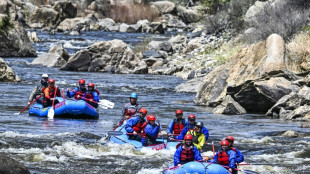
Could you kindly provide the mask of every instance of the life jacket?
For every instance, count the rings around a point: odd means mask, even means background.
[[[139,116],[139,120],[137,124],[133,126],[133,130],[138,133],[139,133],[145,128],[146,124],[144,126],[145,120],[143,119]]]
[[[187,125],[186,126],[189,132],[190,131],[195,129],[193,128],[188,127],[191,126],[189,124]],[[194,125],[194,127],[195,127],[195,126]]]
[[[56,90],[55,86],[53,90],[51,87],[47,87],[49,88],[49,97],[52,98],[55,96],[55,91],[57,95],[57,91],[54,90]],[[58,89],[57,88],[57,90],[58,90]]]
[[[174,134],[180,134],[183,129],[185,126],[185,119],[181,119],[181,120],[174,119],[173,122],[173,130]]]
[[[187,162],[194,161],[194,157],[195,155],[193,150],[193,146],[192,145],[187,148],[186,148],[184,144],[180,157],[180,161],[183,162]]]
[[[192,134],[193,139],[193,143],[198,144],[198,138],[201,134],[201,132],[198,136],[197,134],[199,134],[194,132],[196,131],[192,130],[190,132],[191,136]]]
[[[85,91],[81,90],[78,86],[77,88],[78,90],[75,94],[75,99],[80,100],[78,99],[82,99],[81,98],[84,94],[86,92],[86,88]],[[98,92],[98,94],[99,94],[99,93]],[[79,96],[79,97],[78,98],[78,96]]]
[[[93,99],[93,92],[97,92],[99,97],[100,92],[99,94],[99,91],[97,89],[93,89],[95,90],[88,92],[87,90],[85,97],[87,99]]]
[[[218,163],[221,165],[229,165],[229,155],[224,151],[220,151],[218,154]]]

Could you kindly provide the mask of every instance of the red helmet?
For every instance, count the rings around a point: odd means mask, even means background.
[[[183,111],[179,109],[175,111],[176,116],[178,114],[183,114]]]
[[[55,80],[54,79],[50,79],[49,78],[48,83],[55,83]]]
[[[234,142],[234,138],[232,136],[228,136],[224,139],[230,141],[233,143]]]
[[[79,82],[79,84],[85,84],[85,80],[84,79],[80,79]]]
[[[188,117],[188,119],[196,119],[196,118],[194,114],[190,114]]]
[[[148,115],[147,118],[148,121],[155,121],[156,119],[154,115]]]
[[[193,138],[191,134],[188,134],[184,136],[184,140],[192,140]]]
[[[142,107],[139,111],[139,113],[142,113],[147,114],[147,110],[143,108]]]
[[[225,145],[229,146],[229,141],[225,140],[222,140],[220,144],[221,146]]]
[[[88,83],[88,87],[94,87],[95,86],[94,83]]]

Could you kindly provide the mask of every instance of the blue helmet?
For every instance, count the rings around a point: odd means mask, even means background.
[[[137,99],[138,98],[138,94],[136,93],[131,93],[130,98],[136,98]]]

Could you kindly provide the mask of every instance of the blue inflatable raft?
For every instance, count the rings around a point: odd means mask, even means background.
[[[120,131],[124,133],[123,135],[114,136],[110,136],[110,141],[119,144],[125,144],[127,143],[133,145],[137,150],[141,150],[143,147],[146,148],[153,150],[158,151],[166,149],[176,149],[176,145],[180,143],[178,142],[167,142],[167,138],[166,140],[165,138],[163,143],[163,139],[160,138],[155,141],[160,142],[159,144],[154,144],[146,146],[143,146],[141,142],[136,140],[132,140],[128,138],[130,137],[125,133],[127,133],[124,127],[124,123],[123,125],[115,129],[115,131]]]
[[[55,97],[58,99],[59,103],[55,105],[55,113],[54,117],[70,118],[81,119],[97,119],[99,118],[99,114],[95,108],[86,102],[82,100],[67,100],[63,101],[63,98],[59,97]],[[47,117],[48,113],[48,111],[51,107],[52,106],[44,108],[41,104],[35,103],[29,110],[29,115],[34,116]]]
[[[181,166],[177,166],[173,167],[173,166],[164,170],[163,174],[229,174],[229,171],[227,170],[222,166],[218,164],[209,163],[205,162],[201,162],[193,161],[194,162],[189,162]]]

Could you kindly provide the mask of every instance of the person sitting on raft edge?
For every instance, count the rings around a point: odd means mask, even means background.
[[[74,96],[76,100],[78,100],[82,99],[83,96],[86,91],[85,82],[85,80],[84,79],[80,79],[78,83],[79,83],[79,87],[78,85],[74,90],[72,90],[69,88],[67,88],[67,92],[66,94],[68,98],[72,98]]]
[[[145,117],[147,113],[147,110],[143,108],[141,108],[140,111],[141,111],[139,116],[135,117],[133,117],[127,121],[127,123],[125,125],[125,129],[127,132],[128,133],[133,133],[133,135],[129,135],[129,139],[134,139],[140,141],[142,137],[142,135],[137,135],[142,132],[142,131],[146,125]]]
[[[89,104],[96,108],[98,107],[99,97],[100,94],[98,90],[93,87],[95,87],[94,83],[88,83],[88,89],[84,94],[82,99],[83,99]]]
[[[43,105],[45,107],[52,106],[53,100],[55,100],[54,103],[55,105],[60,102],[55,98],[53,97],[55,96],[60,97],[60,91],[58,87],[56,92],[56,89],[55,84],[55,80],[53,79],[49,79],[48,82],[48,88],[47,86],[44,90]],[[56,93],[56,96],[55,94]]]
[[[161,143],[156,141],[157,137],[160,132],[160,126],[159,122],[158,124],[155,123],[156,119],[154,115],[148,115],[147,118],[147,122],[148,120],[146,127],[144,128],[144,132],[143,136],[141,140],[141,143],[144,145],[156,144]]]
[[[43,93],[44,93],[44,89],[48,86],[48,74],[42,74],[41,81],[40,79],[40,84],[34,87],[34,88],[30,95],[28,100],[28,104],[29,104],[38,96]],[[37,101],[37,103],[42,104],[43,100],[44,99],[40,98]]]

